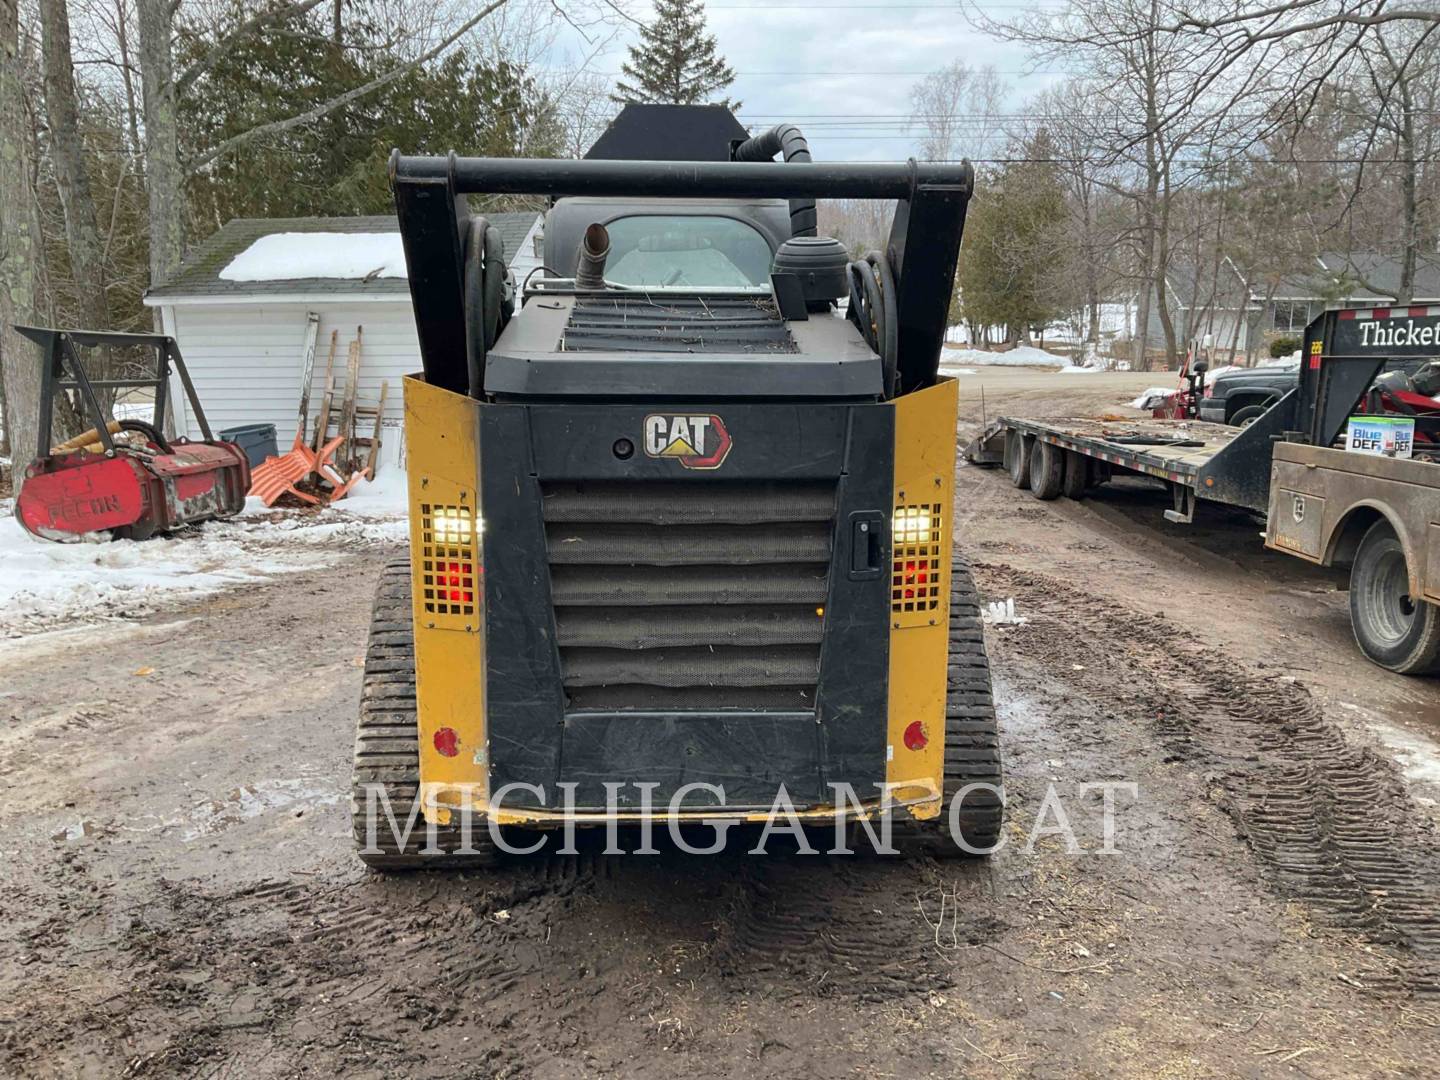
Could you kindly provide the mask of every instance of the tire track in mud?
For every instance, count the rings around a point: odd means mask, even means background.
[[[805,861],[769,860],[750,869],[728,891],[726,916],[719,926],[714,958],[722,973],[746,986],[779,984],[792,993],[853,996],[869,1002],[944,988],[953,982],[948,966],[940,963],[913,901],[918,886],[915,865],[818,855]]]
[[[1370,981],[1379,988],[1440,994],[1440,852],[1433,829],[1414,808],[1396,766],[1367,747],[1352,744],[1301,683],[1289,677],[1253,675],[1241,670],[1234,660],[1163,619],[1141,614],[1053,577],[994,564],[974,564],[984,594],[1015,597],[1028,622],[995,635],[1000,647],[1053,670],[1059,679],[1151,723],[1175,758],[1194,761],[1212,770],[1222,805],[1260,860],[1275,890],[1305,903],[1317,922],[1359,931],[1392,949],[1392,974]]]
[[[269,881],[229,891],[209,891],[186,884],[162,883],[145,918],[136,921],[122,950],[134,990],[129,1009],[136,1022],[162,1024],[169,1035],[164,1052],[132,1073],[196,1066],[217,1053],[238,1060],[278,1045],[298,1053],[320,1048],[344,1066],[401,1068],[414,1060],[426,1032],[461,1023],[493,1076],[524,1075],[548,1049],[588,1027],[587,1041],[604,1038],[624,1015],[670,1015],[707,1004],[758,997],[894,1002],[952,985],[951,961],[939,954],[915,898],[931,888],[929,863],[825,856],[745,856],[743,843],[707,859],[666,851],[655,857],[603,857],[582,838],[580,855],[518,858],[484,874],[417,873],[387,877],[368,873],[350,882]],[[324,1030],[297,1023],[323,1001]],[[547,1001],[543,1016],[533,1009],[537,994]]]

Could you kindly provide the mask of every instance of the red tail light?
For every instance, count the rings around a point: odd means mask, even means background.
[[[444,588],[447,600],[457,603],[472,603],[474,598],[473,587],[467,563],[459,562],[444,562],[441,567],[441,584]]]

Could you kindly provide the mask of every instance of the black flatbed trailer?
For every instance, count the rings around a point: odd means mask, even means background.
[[[1271,429],[1289,410],[1276,413],[1294,394],[1249,427],[1240,428],[1198,420],[1058,418],[1037,419],[1002,417],[992,422],[966,450],[967,461],[984,466],[1009,465],[1007,450],[1019,439],[1027,456],[1034,454],[1035,442],[1084,459],[1083,482],[1076,481],[1060,490],[1074,497],[1118,472],[1149,476],[1165,482],[1173,503],[1164,516],[1169,520],[1186,524],[1193,520],[1197,500],[1205,499],[1261,513],[1266,509]],[[1039,484],[1031,489],[1040,498],[1053,498],[1052,489]]]
[[[1029,487],[1038,498],[1081,497],[1085,490],[1119,470],[1164,480],[1173,501],[1166,519],[1189,524],[1201,499],[1267,515],[1276,444],[1283,442],[1333,448],[1387,362],[1440,356],[1440,306],[1333,308],[1316,317],[1305,329],[1299,385],[1243,429],[1196,420],[1059,418],[1049,419],[1000,418],[992,423],[966,450],[966,458],[977,465],[1006,465],[1017,487]]]

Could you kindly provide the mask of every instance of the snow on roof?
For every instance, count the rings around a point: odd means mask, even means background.
[[[406,278],[406,268],[400,234],[396,232],[341,233],[337,232],[284,232],[261,236],[231,260],[217,275],[222,281],[246,282],[312,279],[371,280],[378,278]]]

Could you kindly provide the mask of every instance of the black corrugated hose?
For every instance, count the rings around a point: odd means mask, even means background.
[[[770,161],[778,153],[783,154],[783,161],[807,163],[812,160],[807,141],[796,125],[785,123],[751,137],[738,145],[733,152],[733,160],[743,162]],[[793,236],[817,236],[816,205],[814,199],[793,199],[789,202]]]
[[[468,383],[470,397],[482,398],[486,357],[511,313],[514,303],[507,304],[505,289],[507,269],[503,240],[498,230],[483,217],[471,217],[465,237],[463,280]]]
[[[847,266],[850,293],[848,316],[856,325],[871,348],[881,357],[886,399],[893,398],[898,391],[898,321],[895,279],[888,258],[881,251],[871,250],[861,259],[851,261]]]

